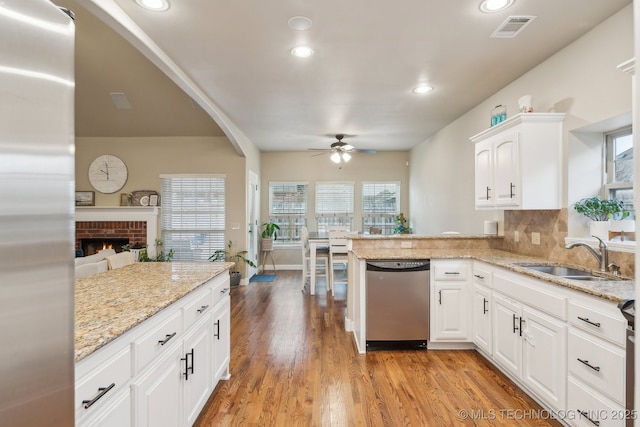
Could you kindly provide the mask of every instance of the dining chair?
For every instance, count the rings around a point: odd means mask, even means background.
[[[108,257],[107,258],[109,265],[109,269],[113,270],[119,268],[129,265],[134,263],[134,259],[132,254],[128,251],[124,251]]]
[[[378,227],[370,227],[369,230],[369,234],[382,234],[382,229]]]
[[[316,249],[316,266],[310,266],[310,255],[309,236],[308,229],[303,226],[300,230],[301,245],[302,251],[302,291],[304,291],[307,278],[310,278],[311,272],[311,268],[315,268],[315,273],[316,277],[326,277],[327,287],[329,280],[328,276],[329,258],[329,251],[328,247],[320,247]],[[318,273],[318,262],[322,263],[321,269],[322,273]]]
[[[328,289],[332,291],[332,296],[335,295],[335,285],[337,282],[347,284],[348,282],[348,256],[346,230],[342,231],[329,231],[329,264],[330,268],[329,272]],[[345,273],[344,278],[340,277],[336,283],[335,266],[342,266]]]

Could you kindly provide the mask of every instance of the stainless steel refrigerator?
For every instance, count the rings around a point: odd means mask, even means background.
[[[0,5],[0,426],[15,427],[30,426],[73,426],[74,366],[74,294],[73,290],[74,210],[74,21],[49,0],[1,0]]]

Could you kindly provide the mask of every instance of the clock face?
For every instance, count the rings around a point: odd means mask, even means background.
[[[121,189],[126,184],[128,173],[127,168],[123,161],[117,157],[112,155],[103,155],[98,157],[90,164],[88,174],[89,180],[92,186],[98,191],[102,193],[114,193]]]

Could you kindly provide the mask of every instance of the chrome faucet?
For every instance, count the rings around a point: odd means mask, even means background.
[[[596,236],[591,236],[596,238],[599,242],[599,253],[594,249],[587,243],[583,242],[574,242],[566,245],[567,250],[578,246],[583,246],[588,249],[600,264],[599,269],[600,272],[607,272],[608,264],[608,247],[606,243],[600,238]]]

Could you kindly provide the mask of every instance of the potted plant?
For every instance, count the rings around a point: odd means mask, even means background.
[[[614,219],[623,219],[629,216],[629,212],[624,207],[624,201],[619,199],[601,199],[598,195],[591,197],[582,199],[574,204],[574,209],[579,213],[591,220],[590,225],[590,234],[605,240],[609,240],[609,220]]]
[[[262,239],[262,251],[271,251],[273,248],[273,241],[277,240],[277,231],[281,230],[277,224],[271,222],[262,224],[263,230],[261,235]]]
[[[233,253],[232,249],[233,243],[230,239],[226,249],[217,250],[209,257],[209,261],[214,262],[235,262],[237,268],[240,262],[242,262],[256,268],[255,263],[246,257],[248,251],[245,250]],[[230,282],[231,286],[239,286],[242,277],[242,273],[238,271],[230,271]]]

